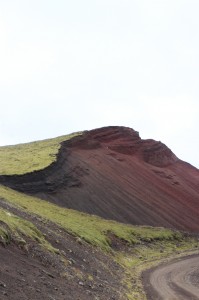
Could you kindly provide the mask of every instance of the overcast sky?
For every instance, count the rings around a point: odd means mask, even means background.
[[[189,162],[199,168],[199,29],[199,1],[187,0],[61,0],[54,1],[49,0],[1,0],[0,5],[0,145],[13,144],[58,136],[76,131],[90,129],[110,125],[121,125],[130,127],[140,132],[141,138],[152,138],[164,142],[180,158]]]

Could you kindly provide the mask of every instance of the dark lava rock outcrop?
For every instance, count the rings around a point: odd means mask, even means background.
[[[45,169],[27,174],[15,176],[0,176],[0,182],[12,188],[50,201],[65,207],[101,216],[108,219],[112,219],[122,222],[140,225],[162,226],[195,232],[199,232],[199,170],[177,158],[167,146],[160,142],[152,140],[142,140],[137,132],[129,128],[112,126],[88,131],[83,134],[63,143],[57,157],[57,161]]]

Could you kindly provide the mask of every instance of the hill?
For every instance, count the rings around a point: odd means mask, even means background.
[[[0,184],[0,298],[12,300],[17,299],[70,299],[116,299],[146,299],[142,284],[141,274],[144,269],[166,258],[180,255],[198,250],[198,238],[193,232],[198,232],[198,225],[195,221],[198,214],[198,170],[186,163],[179,160],[164,144],[150,140],[142,140],[137,132],[129,128],[121,127],[108,127],[48,140],[0,148]],[[177,231],[176,228],[183,229],[191,233]],[[164,229],[163,225],[172,229]]]
[[[123,127],[107,127],[85,132],[67,141],[62,142],[56,161],[41,170],[18,176],[0,176],[0,182],[19,191],[50,201],[64,207],[98,215],[104,218],[137,225],[160,226],[195,232],[199,232],[199,170],[177,158],[167,146],[160,142],[152,140],[142,140],[137,132],[132,129]]]

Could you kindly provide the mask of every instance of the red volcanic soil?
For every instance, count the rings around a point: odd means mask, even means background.
[[[57,162],[41,171],[19,176],[0,176],[0,181],[4,184],[16,189],[48,200],[62,206],[97,215],[105,218],[138,225],[162,226],[195,232],[199,232],[199,170],[187,163],[177,158],[167,146],[160,142],[152,140],[142,140],[137,132],[132,129],[124,127],[106,127],[85,132],[82,136],[76,137],[69,141],[64,142],[57,157]]]

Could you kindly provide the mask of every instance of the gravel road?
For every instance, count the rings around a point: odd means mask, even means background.
[[[199,254],[194,256],[184,257],[184,258],[174,262],[170,262],[169,264],[162,265],[152,270],[145,272],[144,277],[144,284],[146,291],[148,300],[186,300],[199,300]]]

